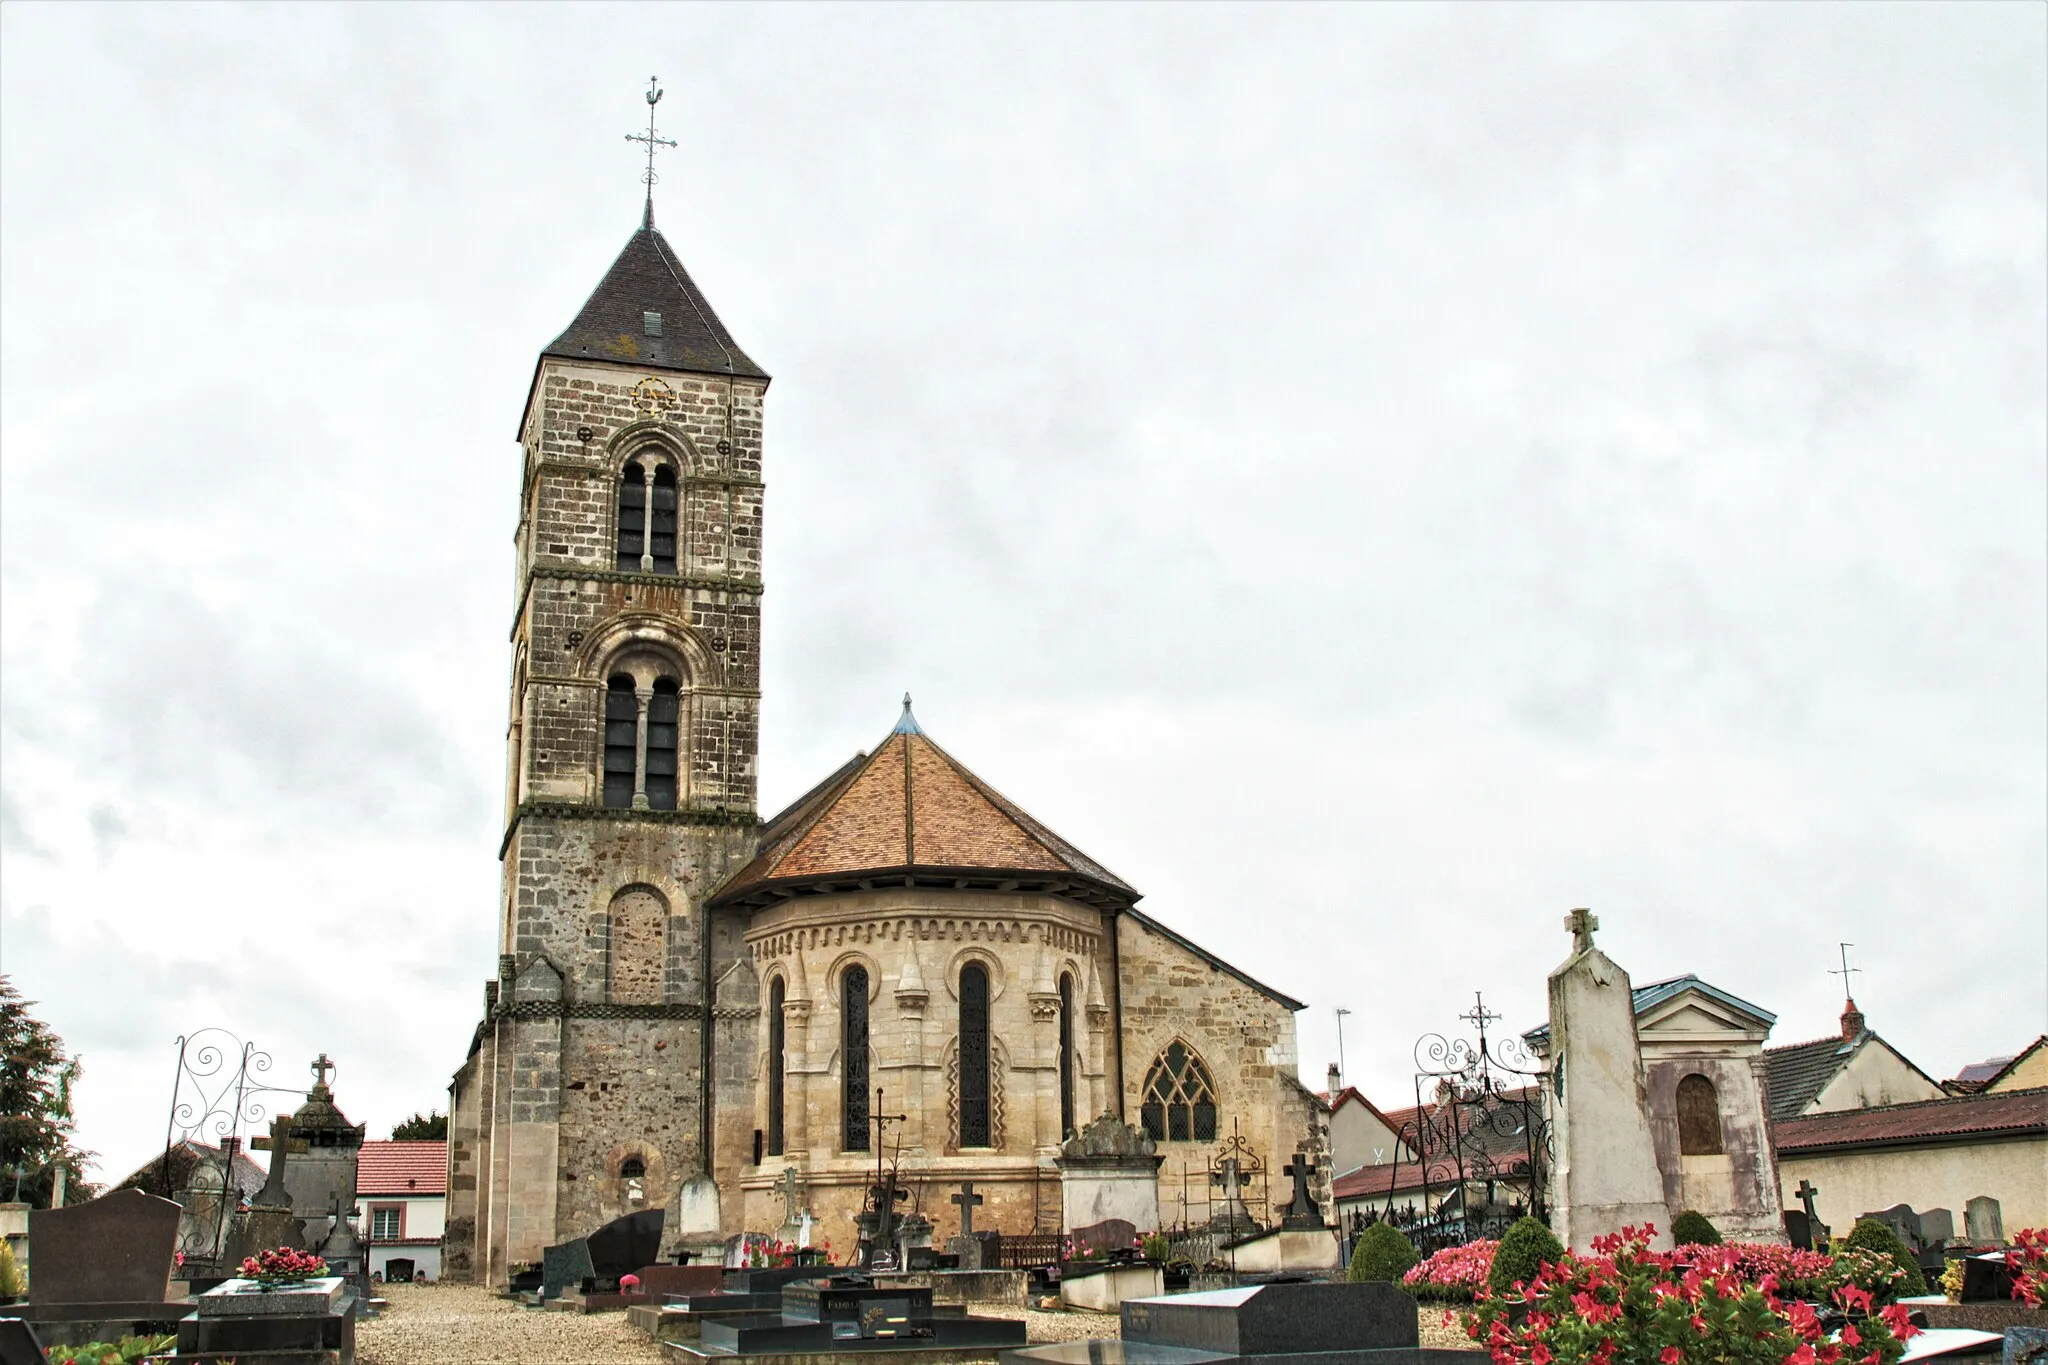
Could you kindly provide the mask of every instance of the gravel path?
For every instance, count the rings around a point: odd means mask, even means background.
[[[523,1308],[476,1285],[384,1285],[388,1306],[379,1318],[357,1323],[357,1359],[363,1365],[575,1365],[655,1365],[665,1359],[657,1343],[628,1326],[623,1312],[588,1315]]]
[[[636,1365],[653,1365],[666,1359],[658,1345],[628,1326],[623,1312],[586,1315],[524,1308],[473,1285],[385,1285],[383,1292],[389,1304],[380,1318],[357,1324],[358,1361],[363,1365]],[[1120,1332],[1119,1316],[1082,1310],[1044,1311],[977,1305],[975,1315],[1024,1320],[1032,1343],[1118,1337]],[[1473,1344],[1456,1325],[1455,1311],[1447,1326],[1443,1306],[1423,1305],[1418,1313],[1422,1345],[1471,1348]]]

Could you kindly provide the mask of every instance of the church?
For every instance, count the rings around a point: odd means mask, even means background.
[[[1141,892],[1020,808],[923,731],[910,708],[876,717],[879,738],[777,815],[757,814],[767,373],[741,349],[654,224],[651,197],[641,223],[570,326],[540,352],[517,429],[521,458],[497,967],[467,1054],[451,1081],[445,1276],[498,1285],[549,1247],[635,1209],[667,1209],[664,1252],[783,1224],[778,1184],[793,1169],[822,1239],[845,1261],[879,1160],[895,1166],[927,1216],[951,1229],[945,1192],[968,1180],[986,1199],[976,1222],[1010,1234],[1063,1232],[1057,1158],[1062,1140],[1105,1113],[1143,1128],[1157,1144],[1162,1225],[1207,1219],[1211,1171],[1226,1150],[1278,1169],[1297,1151],[1317,1151],[1323,1104],[1298,1081],[1294,1014],[1304,1007],[1136,909]]]

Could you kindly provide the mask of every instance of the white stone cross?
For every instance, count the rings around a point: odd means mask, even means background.
[[[1573,951],[1575,955],[1591,951],[1594,947],[1593,932],[1600,927],[1598,918],[1584,907],[1573,910],[1564,920],[1564,926],[1574,937]]]

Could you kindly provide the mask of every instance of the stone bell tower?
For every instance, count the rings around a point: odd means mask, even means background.
[[[714,1033],[732,1033],[719,1057],[750,1057],[757,1002],[737,912],[708,913],[703,900],[754,852],[760,644],[763,400],[770,378],[741,350],[654,224],[651,201],[642,222],[569,327],[540,353],[522,416],[498,965],[469,1054],[451,1085],[448,1273],[494,1284],[551,1245],[639,1207],[669,1207],[669,1241],[722,1220],[713,1193]],[[734,1075],[729,1103],[745,1109],[752,1083]]]

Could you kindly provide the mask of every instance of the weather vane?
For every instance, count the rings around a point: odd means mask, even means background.
[[[642,177],[647,190],[642,226],[652,228],[652,187],[658,180],[654,167],[654,156],[658,147],[674,148],[678,145],[675,140],[662,138],[656,135],[654,108],[665,92],[658,87],[658,77],[650,77],[649,87],[645,95],[649,110],[649,124],[646,134],[626,134],[626,140],[642,143],[646,146],[647,165]]]

